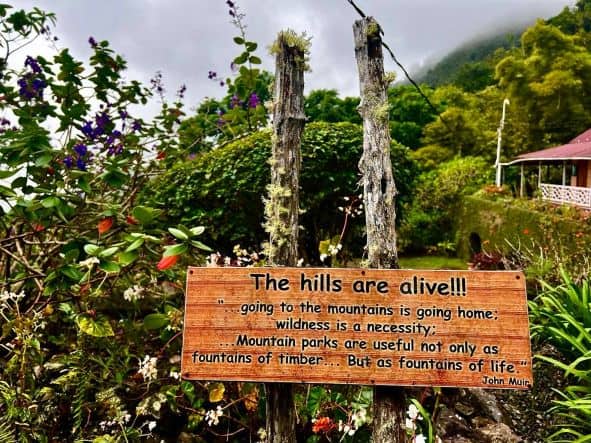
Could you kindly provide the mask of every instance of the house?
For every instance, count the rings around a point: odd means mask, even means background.
[[[515,160],[502,164],[503,166],[516,165],[521,165],[520,196],[524,196],[525,191],[524,167],[529,166],[538,166],[538,187],[542,199],[561,204],[571,204],[586,208],[591,209],[591,129],[589,129],[566,144],[542,150],[519,155]],[[559,174],[559,183],[544,183],[543,179],[550,176],[549,172],[552,167],[555,173],[556,168],[561,169],[561,183]]]

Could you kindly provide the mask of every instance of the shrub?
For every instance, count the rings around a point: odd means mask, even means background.
[[[427,145],[429,146],[422,147],[412,152],[411,156],[417,163],[420,167],[422,171],[429,171],[435,169],[441,164],[453,159],[454,155],[453,151],[448,148],[435,145]]]
[[[553,410],[562,415],[564,421],[559,430],[550,437],[550,441],[588,441],[591,434],[591,292],[589,280],[585,279],[578,285],[573,282],[566,272],[561,270],[563,282],[560,286],[552,286],[543,282],[543,291],[538,298],[528,304],[532,321],[532,339],[550,342],[569,360],[566,364],[556,359],[543,356],[537,356],[563,370],[572,384],[559,393],[562,399],[557,401]]]
[[[462,196],[474,193],[478,188],[491,179],[492,169],[483,158],[475,157],[466,157],[452,160],[441,165],[435,170],[421,174],[414,192],[412,204],[405,210],[405,218],[402,224],[399,237],[402,247],[408,251],[422,251],[441,242],[454,239],[454,227]]]
[[[206,234],[206,241],[228,254],[237,242],[243,246],[257,248],[267,237],[262,227],[263,217],[263,196],[270,177],[269,159],[271,147],[271,131],[260,131],[196,157],[193,161],[177,164],[171,171],[159,178],[152,184],[150,193],[143,196],[145,200],[165,210],[172,219],[187,224],[206,223],[217,228]],[[339,207],[347,206],[342,199],[362,193],[358,185],[359,176],[357,165],[362,153],[362,131],[360,126],[350,123],[337,123],[315,122],[306,126],[302,141],[302,158],[300,204],[303,211],[300,222],[303,227],[301,235],[302,248],[312,255],[308,261],[318,260],[317,254],[319,242],[341,232],[344,216]],[[416,168],[415,164],[409,157],[409,149],[393,144],[391,153],[395,178],[399,194],[397,203],[400,209],[403,202],[408,201]],[[353,219],[348,238],[349,246],[355,245],[360,250],[363,224],[361,218]]]

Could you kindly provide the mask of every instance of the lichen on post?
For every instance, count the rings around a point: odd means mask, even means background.
[[[302,134],[305,122],[303,88],[304,90],[304,72],[307,66],[307,58],[310,41],[304,36],[298,36],[294,31],[282,31],[271,48],[271,52],[276,55],[276,71],[274,85],[272,156],[270,160],[271,170],[271,183],[268,188],[268,194],[265,204],[265,227],[269,235],[267,254],[269,263],[274,266],[296,266],[298,257],[297,251],[299,204],[299,178],[301,158],[300,150]],[[283,383],[265,383],[266,398],[267,440],[270,443],[295,443],[295,408],[292,384]]]
[[[363,120],[364,139],[363,153],[359,166],[362,176],[366,220],[368,268],[399,268],[398,261],[395,224],[395,198],[397,193],[393,176],[390,155],[389,109],[387,91],[391,78],[384,73],[381,31],[379,24],[371,17],[367,17],[354,23],[355,53],[359,72],[361,101],[359,109]],[[374,408],[373,441],[377,443],[403,443],[406,438],[404,427],[405,419],[405,394],[403,388],[393,387],[375,387],[374,392]]]

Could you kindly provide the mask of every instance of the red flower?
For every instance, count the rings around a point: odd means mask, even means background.
[[[321,433],[319,432],[327,433],[331,431],[336,427],[334,423],[330,417],[321,417],[316,419],[312,427],[312,431],[315,433]]]
[[[162,258],[157,265],[157,269],[160,270],[165,270],[170,268],[175,265],[178,260],[179,255],[170,255],[172,256],[162,257]]]
[[[156,157],[157,160],[161,160],[165,159],[167,154],[165,153],[167,152],[161,151],[159,152],[158,153]]]
[[[33,225],[33,230],[36,232],[40,232],[44,230],[46,228],[41,224],[37,223]]]
[[[526,227],[523,231],[524,236],[525,235],[529,235],[530,233],[530,232]]]
[[[114,221],[112,217],[107,217],[98,222],[97,227],[99,235],[104,233],[110,230],[113,225]]]
[[[131,225],[137,225],[138,223],[138,222],[133,216],[129,215],[127,215],[126,220],[127,223]]]

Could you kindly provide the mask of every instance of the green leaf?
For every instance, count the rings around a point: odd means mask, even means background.
[[[191,243],[193,246],[199,249],[207,252],[211,252],[213,251],[212,249],[201,242],[197,240],[192,240]]]
[[[78,179],[78,187],[83,191],[87,193],[89,193],[91,192],[91,188],[87,177],[86,175],[82,176]]]
[[[118,262],[123,266],[127,266],[133,262],[138,258],[138,254],[134,252],[129,252],[125,251],[127,252],[122,252],[117,255]]]
[[[50,196],[41,201],[42,206],[45,208],[49,208],[57,206],[61,203],[60,199],[54,196]]]
[[[95,319],[85,314],[80,314],[76,319],[76,323],[81,332],[96,337],[101,337],[114,336],[113,330],[107,318],[99,316]]]
[[[0,179],[4,179],[10,177],[18,172],[18,169],[14,168],[16,169],[5,171],[0,171]]]
[[[146,329],[151,330],[161,329],[169,324],[169,318],[165,314],[159,313],[154,313],[152,314],[148,314],[144,319],[143,324]]]
[[[205,230],[205,227],[201,226],[197,226],[199,227],[194,227],[190,229],[191,232],[193,236],[198,236],[202,234]]]
[[[129,177],[121,171],[115,170],[109,170],[111,171],[106,171],[99,176],[104,182],[111,186],[115,188],[120,188],[128,181]]]
[[[116,273],[120,272],[121,268],[116,262],[111,262],[101,261],[99,265],[100,269],[108,273]]]
[[[168,230],[173,236],[182,241],[188,240],[189,238],[184,232],[179,229],[173,228],[168,228]]]
[[[99,246],[92,244],[86,244],[84,247],[84,251],[89,255],[94,256],[98,255],[101,249]]]
[[[172,256],[181,255],[187,252],[188,248],[189,247],[185,244],[176,244],[174,245],[166,246],[163,256],[166,257]]]
[[[8,197],[15,197],[17,194],[11,189],[5,186],[1,185],[0,186],[0,194],[5,196]]]
[[[35,161],[35,165],[39,167],[44,167],[51,163],[52,159],[53,159],[53,155],[49,153],[48,153],[38,156]]]
[[[244,39],[240,37],[234,37],[234,39],[233,39],[236,44],[240,45],[244,44]]]
[[[258,45],[256,42],[246,42],[246,48],[249,52],[253,52],[257,49]]]
[[[109,257],[115,254],[119,249],[119,247],[115,246],[114,246],[104,250],[99,253],[99,257],[104,258]]]
[[[255,64],[261,64],[262,62],[260,58],[256,56],[250,56],[249,61],[250,63]]]
[[[83,274],[76,267],[72,266],[66,266],[60,269],[61,274],[62,274],[72,280],[78,282],[82,278]]]
[[[125,251],[127,253],[134,251],[143,245],[144,241],[144,239],[142,238],[138,238],[131,243]]]
[[[214,383],[209,385],[208,389],[209,393],[209,400],[211,403],[215,403],[220,402],[223,398],[225,391],[225,387],[223,383]]]
[[[133,209],[132,214],[137,221],[143,225],[148,225],[153,222],[155,218],[156,218],[160,215],[161,211],[157,209],[149,207],[143,206],[138,206]]]
[[[239,56],[234,59],[234,63],[239,64],[244,64],[247,60],[249,56],[249,54],[248,52],[244,52]]]

